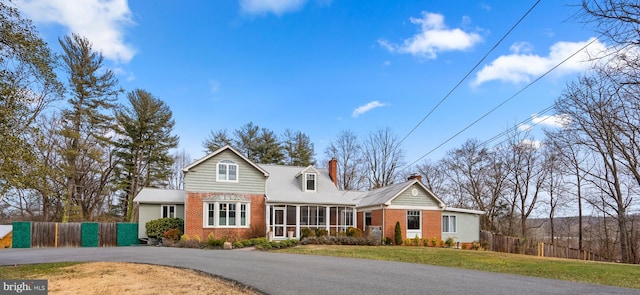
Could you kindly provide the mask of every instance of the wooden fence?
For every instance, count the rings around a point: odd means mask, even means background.
[[[497,234],[487,231],[481,231],[480,236],[481,243],[487,242],[489,246],[487,250],[498,252],[518,254],[533,255],[541,257],[550,257],[585,260],[606,261],[611,261],[604,257],[589,251],[546,243],[515,237]]]
[[[13,227],[13,238],[12,242],[13,248],[48,247],[103,247],[126,246],[139,243],[137,236],[137,223],[105,223],[87,222],[83,223],[75,222],[62,223],[50,222],[14,222]]]

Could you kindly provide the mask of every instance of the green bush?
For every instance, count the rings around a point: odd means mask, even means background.
[[[362,231],[358,228],[352,227],[348,227],[346,231],[346,236],[351,237],[361,237],[362,235]]]
[[[311,237],[315,236],[315,233],[312,229],[308,228],[302,228],[301,231],[301,238]]]
[[[184,232],[184,221],[179,218],[159,218],[161,219],[152,220],[146,223],[145,226],[146,231],[146,235],[151,238],[162,238],[164,233],[171,229],[177,229],[181,232]]]
[[[239,241],[235,242],[233,244],[234,249],[235,248],[243,248],[245,247],[243,243]]]
[[[415,246],[420,246],[421,239],[416,235],[413,240],[413,241],[412,245]]]
[[[222,247],[225,241],[226,240],[220,239],[216,239],[212,232],[210,233],[207,238],[206,244],[211,247]]]
[[[402,234],[400,224],[399,222],[396,222],[394,234],[394,239],[395,245],[402,245]]]
[[[454,239],[450,237],[448,238],[447,238],[445,242],[446,246],[450,248],[451,247],[452,247],[454,243]]]
[[[247,247],[249,246],[253,246],[253,244],[251,240],[244,240],[240,242],[244,245],[243,246]]]
[[[318,228],[319,229],[316,229],[315,233],[317,237],[329,236],[328,235],[328,231],[326,229],[322,229]]]
[[[392,241],[393,242],[391,238],[389,237],[385,237],[383,240],[383,244],[386,245],[392,245]]]

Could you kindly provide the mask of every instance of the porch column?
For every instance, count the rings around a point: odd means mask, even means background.
[[[300,206],[298,205],[296,205],[296,228],[295,237],[298,239],[300,239]]]
[[[357,211],[355,207],[352,208],[353,216],[353,225],[351,225],[355,228],[358,228],[357,213]],[[363,219],[364,217],[364,212],[363,214]]]
[[[271,232],[270,218],[270,211],[271,213],[270,207],[271,207],[270,205],[266,205],[265,207],[266,212],[265,213],[266,223],[265,221],[266,227],[266,231],[267,239],[271,240],[270,230]]]
[[[325,215],[325,229],[326,229],[328,234],[330,234],[330,227],[331,221],[330,210],[330,206],[326,206],[325,209],[326,210]]]

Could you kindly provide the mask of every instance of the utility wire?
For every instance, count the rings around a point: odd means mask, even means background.
[[[484,61],[506,38],[529,14],[542,0],[538,0],[528,10],[500,39],[465,75],[427,114],[402,138],[396,146],[400,146],[426,119],[446,100]]]
[[[495,111],[517,96],[536,83],[570,59],[587,48],[589,46],[599,39],[595,38],[559,63],[544,73],[528,84],[511,96],[486,113],[446,140],[434,148],[429,151],[419,158],[410,164],[405,166],[405,167],[399,170],[402,171],[413,165],[436,150],[443,146],[450,141]]]

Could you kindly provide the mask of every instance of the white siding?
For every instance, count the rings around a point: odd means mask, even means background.
[[[479,224],[479,215],[475,214],[458,212],[444,211],[443,210],[442,215],[456,216],[456,233],[442,233],[442,239],[445,240],[450,237],[453,238],[455,242],[468,243],[476,241],[479,241],[480,237],[479,236],[480,229]]]
[[[163,204],[140,204],[138,208],[138,216],[139,214],[138,223],[138,238],[147,238],[146,231],[146,223],[149,221],[161,218],[161,214],[162,210],[161,207]],[[183,204],[164,204],[166,205],[176,205],[176,217],[185,220],[185,210]]]
[[[428,192],[423,189],[418,185],[414,184],[403,192],[391,202],[391,205],[400,206],[416,206],[437,207],[440,205]],[[415,197],[412,193],[412,189],[417,189],[418,193]]]
[[[185,176],[185,190],[191,192],[222,192],[252,194],[265,194],[265,184],[266,178],[264,174],[229,150],[226,150],[221,153],[209,159],[195,167],[191,168]],[[238,182],[217,182],[217,163],[223,160],[230,160],[234,162],[238,165]]]

